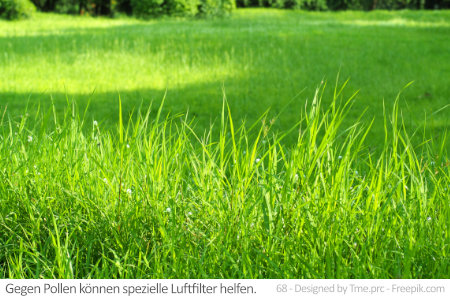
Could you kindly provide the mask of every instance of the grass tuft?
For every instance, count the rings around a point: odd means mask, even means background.
[[[373,152],[367,139],[371,123],[356,122],[353,126],[342,128],[343,120],[351,110],[354,98],[343,99],[341,86],[336,88],[327,108],[322,105],[326,87],[322,85],[300,115],[297,124],[282,135],[271,129],[275,120],[269,120],[265,112],[255,124],[235,127],[227,101],[224,97],[221,119],[202,135],[197,134],[188,115],[162,115],[160,106],[156,117],[141,106],[125,124],[120,115],[117,129],[103,128],[102,122],[89,122],[74,103],[69,103],[62,118],[58,119],[53,107],[46,112],[41,108],[33,115],[27,111],[20,117],[9,114],[5,107],[0,128],[0,276],[12,278],[445,278],[449,275],[450,173],[445,133],[441,140],[426,140],[416,145],[406,131],[397,100],[391,113],[384,112],[385,139],[380,151]],[[290,130],[298,132],[297,143],[287,145],[282,142]]]

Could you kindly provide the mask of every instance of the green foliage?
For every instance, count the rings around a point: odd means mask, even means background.
[[[83,3],[77,0],[60,0],[55,3],[55,6],[54,11],[61,13],[74,14],[84,14],[88,11],[87,10],[83,5]]]
[[[326,0],[261,0],[257,1],[245,0],[239,0],[236,4],[240,7],[244,7],[257,6],[279,8],[297,9],[314,10],[327,10],[327,4]]]
[[[424,8],[424,1],[422,0],[374,0],[368,1],[366,0],[366,4],[365,9],[413,9]]]
[[[385,9],[389,10],[404,9],[423,9],[425,5],[425,0],[328,0],[327,3],[329,8],[333,10],[343,10],[347,9],[358,10],[364,10]]]
[[[203,0],[32,0],[37,7],[43,11],[55,11],[60,13],[102,15],[113,15],[117,13],[135,14],[137,16],[143,18],[148,18],[163,15],[188,16],[199,15],[222,15],[227,14],[233,10],[236,6],[241,7],[266,7],[311,10],[344,10],[349,9],[353,10],[394,9],[425,9],[450,8],[450,0],[236,0]]]
[[[62,0],[33,0],[34,4],[42,11],[49,12],[54,12],[72,14],[106,15],[113,15],[114,13],[122,10],[126,12],[127,9],[129,9],[129,5],[130,0]]]
[[[304,1],[305,0],[284,0],[284,8],[293,9],[302,9],[302,5]]]
[[[235,8],[235,4],[234,0],[131,0],[131,5],[133,14],[139,17],[144,18],[156,17],[161,15],[182,16],[193,16],[197,15],[214,16],[227,14]]]
[[[259,1],[251,0],[240,0],[236,3],[238,7],[249,7],[256,6],[265,7],[282,8],[293,9],[316,10],[326,10],[328,9],[326,0],[257,0]]]
[[[344,10],[348,9],[355,10],[362,10],[385,9],[391,10],[400,9],[413,9],[436,8],[449,8],[450,0],[237,0],[237,7],[269,7],[295,9],[314,10]]]
[[[165,14],[169,15],[180,16],[193,16],[197,14],[198,10],[198,8],[199,0],[166,0],[165,3]]]
[[[326,0],[304,0],[301,8],[308,10],[327,10],[328,7],[327,6]]]
[[[35,6],[28,0],[0,0],[0,18],[8,19],[8,20],[28,18],[35,12]]]
[[[276,8],[284,8],[285,6],[285,0],[267,0],[267,2],[268,6]]]
[[[206,16],[218,16],[227,14],[231,12],[236,7],[235,0],[200,0],[200,4],[199,9],[200,14]]]
[[[131,5],[133,13],[136,17],[146,18],[158,16],[164,13],[163,4],[164,6],[165,0],[131,0]]]

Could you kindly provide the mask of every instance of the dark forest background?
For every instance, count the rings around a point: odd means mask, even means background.
[[[229,14],[235,7],[269,7],[291,9],[316,10],[367,10],[384,9],[388,10],[405,9],[445,9],[450,8],[450,0],[0,0],[0,18],[15,19],[30,16],[36,9],[43,12],[53,12],[69,14],[114,16],[122,14],[133,15],[142,18],[152,18],[165,15],[180,16],[205,16],[224,15]]]

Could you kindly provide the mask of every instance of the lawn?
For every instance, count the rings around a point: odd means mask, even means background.
[[[315,89],[323,79],[333,86],[338,73],[342,80],[351,78],[345,95],[360,91],[353,110],[345,125],[350,126],[363,110],[368,109],[366,120],[376,118],[370,137],[377,144],[383,135],[382,115],[383,100],[390,109],[397,94],[408,82],[415,81],[403,94],[400,105],[408,127],[412,132],[426,121],[431,133],[437,135],[449,125],[448,110],[439,110],[449,103],[450,87],[448,78],[450,73],[450,11],[354,12],[323,12],[319,13],[258,9],[237,10],[232,18],[213,20],[163,20],[144,22],[133,19],[112,19],[75,17],[42,14],[28,21],[18,22],[0,22],[0,105],[8,104],[9,112],[22,113],[28,102],[48,104],[52,98],[59,110],[66,105],[66,98],[73,99],[82,105],[92,98],[90,116],[103,122],[115,122],[118,118],[117,98],[121,95],[127,113],[141,103],[160,103],[167,91],[165,112],[184,113],[188,110],[199,124],[198,128],[206,128],[220,116],[224,88],[235,119],[254,121],[270,107],[273,116],[282,113],[275,124],[276,129],[285,130],[295,123],[306,100],[312,98]]]
[[[450,271],[450,162],[448,156],[450,41],[450,11],[352,12],[304,12],[246,8],[225,19],[164,19],[145,22],[129,18],[111,19],[39,14],[32,20],[0,23],[0,277],[15,278],[448,278]]]

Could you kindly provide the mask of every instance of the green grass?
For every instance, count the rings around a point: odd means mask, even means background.
[[[106,130],[97,123],[88,121],[71,105],[59,122],[54,111],[24,115],[16,120],[4,117],[1,128],[0,161],[0,273],[2,277],[17,278],[366,278],[444,278],[449,276],[450,165],[444,139],[426,141],[418,146],[413,146],[395,105],[392,113],[385,115],[385,139],[380,156],[368,151],[366,139],[370,127],[357,123],[339,135],[339,128],[351,109],[352,100],[343,101],[338,92],[327,109],[322,108],[322,88],[291,130],[297,133],[297,144],[283,147],[282,138],[271,131],[271,122],[264,116],[247,131],[245,124],[236,128],[225,101],[220,123],[202,136],[196,136],[187,116],[163,116],[160,109],[153,119],[149,111],[138,109],[136,121],[123,124],[121,116],[116,130]]]
[[[0,277],[15,278],[448,278],[450,271],[450,170],[447,108],[449,92],[449,12],[374,12],[312,13],[271,10],[240,10],[230,19],[208,20],[163,20],[143,22],[132,19],[113,20],[39,14],[34,20],[0,23]],[[338,79],[334,90],[326,81],[339,73],[340,78],[352,77],[348,84]]]
[[[82,107],[92,98],[91,117],[113,125],[117,118],[117,107],[115,103],[120,92],[126,119],[130,110],[142,103],[159,103],[167,89],[165,112],[184,113],[188,110],[195,116],[200,128],[208,128],[211,122],[219,119],[224,86],[236,122],[246,119],[251,122],[270,107],[273,114],[282,113],[274,126],[279,130],[286,130],[295,122],[307,98],[311,99],[317,84],[324,80],[334,80],[339,72],[341,78],[351,78],[350,85],[346,92],[347,96],[360,89],[357,104],[344,125],[351,126],[362,110],[369,108],[367,119],[376,118],[370,137],[375,146],[383,141],[383,99],[390,110],[397,93],[406,83],[415,82],[404,94],[399,104],[410,132],[423,124],[426,118],[430,134],[437,135],[449,126],[448,110],[436,112],[449,103],[450,43],[450,11],[344,12],[297,12],[284,10],[246,9],[237,11],[232,18],[215,20],[163,20],[144,22],[133,19],[109,19],[41,14],[30,20],[21,22],[0,21],[0,104],[7,105],[10,112],[22,113],[28,99],[33,103],[50,103],[51,96],[60,112],[65,107],[66,98],[75,99]],[[295,137],[286,140],[295,143]]]

